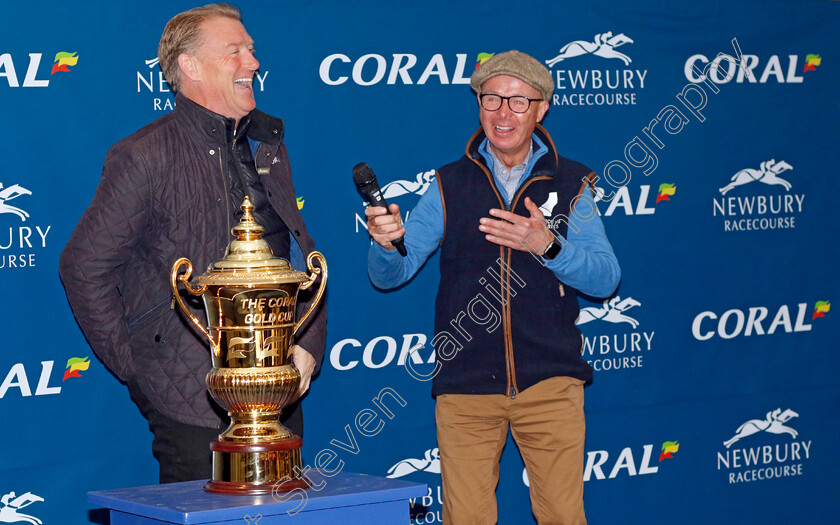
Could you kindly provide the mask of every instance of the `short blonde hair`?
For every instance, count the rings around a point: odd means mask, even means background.
[[[176,15],[166,24],[158,46],[158,56],[161,69],[172,91],[177,92],[181,86],[181,75],[177,57],[184,53],[196,54],[202,43],[202,37],[200,27],[205,20],[214,17],[224,17],[242,21],[242,14],[235,6],[225,3],[216,3],[194,8]]]

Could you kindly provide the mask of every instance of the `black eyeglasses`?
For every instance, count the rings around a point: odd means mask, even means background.
[[[500,109],[503,101],[508,100],[508,106],[512,112],[520,114],[526,112],[529,108],[531,103],[535,101],[541,101],[544,99],[534,99],[523,96],[517,96],[505,97],[495,94],[481,94],[479,96],[481,107],[487,111],[496,111]]]

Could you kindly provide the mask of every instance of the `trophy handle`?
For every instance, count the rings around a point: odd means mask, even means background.
[[[324,292],[328,274],[327,264],[324,256],[319,251],[312,251],[307,258],[307,267],[310,273],[309,279],[301,284],[299,290],[304,290],[313,285],[319,274],[323,273],[321,283],[312,304],[305,314],[300,318],[294,326],[292,333],[294,335],[299,328],[313,311],[317,306],[322,297]],[[319,267],[313,267],[313,259],[318,259]]]
[[[198,287],[193,287],[188,281],[191,276],[193,269],[192,263],[189,259],[182,257],[177,260],[173,266],[170,278],[170,282],[173,293],[174,300],[176,300],[182,311],[189,319],[207,338],[213,350],[214,354],[218,355],[218,345],[214,343],[213,339],[206,328],[200,322],[188,309],[180,296],[178,289],[178,281],[181,282],[190,294],[198,296],[202,295],[208,286],[202,285]],[[186,266],[186,271],[179,276],[178,273],[182,266]]]

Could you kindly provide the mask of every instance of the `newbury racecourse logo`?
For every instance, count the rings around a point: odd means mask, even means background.
[[[34,248],[46,248],[46,237],[52,227],[37,225],[33,227],[27,226],[10,226],[6,229],[0,226],[0,270],[16,268],[23,268],[32,267],[36,265]],[[0,181],[0,224],[5,220],[2,215],[15,215],[24,223],[30,218],[30,214],[24,209],[8,204],[8,202],[18,197],[32,195],[31,191],[18,184],[14,184],[4,188]],[[11,219],[12,223],[17,223],[16,219]]]
[[[644,356],[648,356],[652,348],[652,342],[655,332],[638,331],[639,321],[625,313],[630,309],[641,306],[641,302],[631,297],[623,298],[617,296],[603,302],[602,306],[582,307],[576,322],[577,326],[596,324],[595,330],[602,331],[597,335],[591,335],[587,329],[583,336],[581,355],[596,372],[643,367]],[[591,323],[594,321],[603,321],[610,324],[605,326],[601,323]],[[629,329],[624,325],[629,325]]]
[[[770,159],[760,163],[758,169],[750,168],[742,168],[730,177],[729,183],[718,189],[722,197],[713,199],[713,216],[724,216],[724,231],[764,230],[773,229],[791,229],[795,227],[796,215],[803,212],[805,194],[790,194],[792,184],[781,174],[794,169],[791,164],[783,160]],[[787,194],[769,189],[767,194],[751,195],[744,195],[740,188],[746,185],[764,190],[766,186],[781,186]],[[737,188],[741,196],[735,197],[726,195]],[[755,182],[761,183],[754,186]]]
[[[386,184],[381,189],[382,194],[390,206],[392,199],[407,196],[411,196],[420,197],[426,193],[430,186],[436,182],[436,171],[433,169],[426,171],[417,173],[413,180],[408,179],[404,180],[396,180]],[[355,213],[355,233],[363,232],[367,234],[367,226],[364,214]],[[399,203],[401,209],[403,222],[407,221],[410,213],[410,210],[417,201],[416,199],[410,202],[411,206],[405,204],[407,203]],[[362,202],[365,208],[369,205],[365,202]]]
[[[424,458],[420,459],[409,458],[399,461],[388,470],[387,478],[397,478],[420,471],[438,474],[440,474],[440,456],[438,448],[426,449]]]
[[[20,496],[16,496],[16,492],[12,491],[0,497],[0,522],[5,523],[29,523],[35,525],[41,525],[42,521],[36,517],[17,512],[21,509],[35,502],[44,502],[43,498],[28,492]]]
[[[758,170],[747,168],[741,170],[732,176],[730,183],[719,190],[722,195],[724,195],[735,187],[744,185],[753,182],[760,182],[769,185],[782,185],[786,191],[790,190],[792,186],[788,181],[778,176],[782,172],[794,169],[791,165],[784,161],[776,162],[774,158],[768,161],[762,162]]]
[[[754,419],[748,421],[738,427],[734,436],[730,439],[724,442],[725,447],[729,448],[738,441],[744,438],[760,432],[766,432],[774,434],[788,434],[793,438],[798,437],[798,432],[785,424],[793,418],[800,415],[789,409],[782,411],[779,407],[777,409],[767,413],[764,420]]]
[[[17,215],[24,223],[29,216],[27,212],[22,209],[7,204],[7,201],[23,195],[31,195],[31,191],[16,184],[3,189],[3,182],[0,182],[0,214],[9,213]]]
[[[599,69],[586,70],[576,69],[556,69],[552,71],[558,92],[553,95],[552,105],[584,106],[621,105],[636,105],[636,89],[643,89],[647,70],[615,69]],[[623,33],[606,32],[595,35],[592,41],[578,40],[570,42],[561,47],[558,54],[545,62],[549,69],[570,59],[589,55],[606,59],[618,59],[625,67],[630,65],[632,60],[629,56],[617,50],[618,47],[635,42]]]
[[[581,309],[578,319],[576,321],[577,326],[595,320],[601,320],[613,323],[620,323],[624,322],[630,324],[633,328],[637,327],[639,323],[636,319],[624,314],[625,311],[636,306],[641,306],[639,302],[630,297],[623,300],[618,296],[605,300],[602,307],[588,307]]]
[[[418,173],[413,181],[405,180],[396,180],[385,185],[382,189],[383,198],[390,199],[411,193],[420,196],[424,194],[435,179],[436,170],[429,170],[429,171]]]
[[[153,94],[152,103],[152,107],[153,111],[168,111],[174,109],[175,103],[174,97],[169,95],[171,92],[169,85],[160,67],[159,58],[156,56],[149,59],[144,60],[145,68],[138,69],[136,72],[136,92],[139,93],[147,92]],[[257,92],[257,85],[259,85],[259,91],[264,92],[264,83],[269,71],[257,71],[254,77],[253,89]]]
[[[628,43],[633,43],[633,40],[622,33],[613,36],[612,32],[597,34],[592,42],[581,40],[574,41],[567,44],[561,48],[558,55],[552,59],[545,61],[549,68],[566,59],[588,54],[595,55],[604,58],[614,58],[622,60],[625,65],[629,65],[631,60],[628,56],[615,50],[615,48]]]
[[[775,478],[799,476],[803,474],[803,462],[809,459],[812,441],[796,440],[800,433],[788,423],[794,418],[800,417],[798,413],[790,409],[777,408],[766,413],[765,419],[750,419],[739,426],[731,438],[723,442],[725,448],[717,453],[717,470],[728,470],[728,480],[730,484],[747,482],[762,481]],[[734,447],[743,440],[747,441],[748,445],[742,448]]]

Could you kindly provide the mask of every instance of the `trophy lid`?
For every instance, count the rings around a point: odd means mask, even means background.
[[[286,259],[275,257],[267,241],[262,238],[264,228],[255,221],[252,214],[253,207],[247,195],[241,207],[243,211],[242,220],[231,231],[236,238],[229,243],[224,259],[209,264],[207,272],[196,278],[197,285],[252,285],[294,283],[301,283],[309,279],[306,273],[293,270]]]

